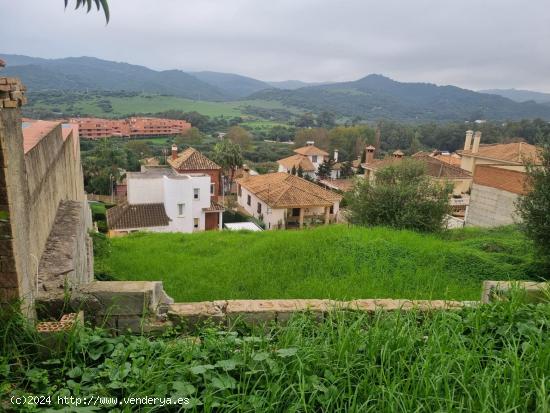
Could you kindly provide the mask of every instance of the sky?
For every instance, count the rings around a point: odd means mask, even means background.
[[[107,26],[102,13],[74,9],[75,0],[70,0],[70,7],[65,11],[63,0],[0,0],[0,52],[48,58],[87,56],[142,65],[155,69],[207,70],[236,73],[268,81],[295,79],[314,82],[355,80],[372,73],[383,74],[396,80],[451,84],[475,90],[490,88],[515,88],[550,92],[550,4],[548,0],[201,0],[110,0],[111,20]]]

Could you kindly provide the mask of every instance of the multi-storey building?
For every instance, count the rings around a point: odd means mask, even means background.
[[[180,134],[184,133],[191,128],[191,124],[183,120],[162,119],[158,118],[138,117],[132,117],[130,118],[117,120],[96,118],[74,118],[70,119],[70,123],[78,124],[80,137],[90,139],[97,139],[109,137],[121,137],[130,138],[145,137],[166,136]]]

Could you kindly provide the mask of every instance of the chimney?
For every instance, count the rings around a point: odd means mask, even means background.
[[[472,130],[468,130],[467,132],[466,130],[466,135],[464,147],[464,150],[467,151],[471,149],[472,138],[473,136],[473,132]]]
[[[334,149],[334,161],[335,163],[338,162],[338,149]]]
[[[480,131],[476,131],[474,135],[472,150],[472,153],[478,153],[479,149],[481,136],[481,132]]]
[[[172,159],[175,160],[177,158],[178,154],[178,149],[177,145],[173,144],[171,149],[172,153]]]
[[[313,146],[314,145],[314,141],[307,141],[306,144],[308,146]]]
[[[367,163],[368,164],[373,162],[374,158],[375,147],[371,145],[370,145],[366,147],[366,156],[365,163]]]

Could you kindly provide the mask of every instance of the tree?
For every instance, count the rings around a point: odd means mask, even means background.
[[[348,160],[357,159],[361,154],[367,144],[375,144],[375,130],[366,125],[360,125],[358,126],[345,127],[339,126],[331,129],[329,133],[329,149],[331,150],[338,149],[342,160]]]
[[[527,173],[527,179],[526,186],[529,192],[518,200],[517,205],[517,209],[522,221],[520,226],[528,237],[533,240],[543,259],[546,263],[550,265],[550,135],[545,135],[545,137],[540,139],[540,165],[535,165],[534,160],[530,160],[526,165]]]
[[[108,23],[110,18],[110,14],[107,0],[76,0],[76,5],[75,9],[87,7],[87,13],[90,12],[94,3],[98,11],[103,9],[105,16],[106,22]],[[64,0],[65,8],[67,8],[70,0]]]
[[[309,113],[304,113],[299,116],[295,122],[295,126],[302,128],[309,128],[314,126],[315,125],[315,121],[313,115],[314,114],[307,112]]]
[[[252,138],[251,134],[245,129],[239,126],[234,126],[229,129],[225,138],[229,140],[243,148],[247,147],[250,143]]]
[[[193,127],[175,137],[175,143],[178,145],[182,145],[201,144],[203,137],[203,135],[198,128]]]
[[[146,141],[140,140],[132,140],[126,144],[126,150],[133,152],[138,159],[143,159],[143,158],[152,156],[152,149]]]
[[[340,178],[347,178],[353,176],[354,174],[352,167],[350,162],[344,162],[341,164],[340,173]]]
[[[294,131],[293,128],[288,128],[281,125],[277,125],[272,127],[268,134],[268,136],[270,140],[279,141],[283,142],[290,141],[294,135]]]
[[[297,176],[302,178],[304,177],[304,173],[303,169],[301,165],[299,165],[297,172]]]
[[[229,178],[230,187],[233,183],[235,171],[243,166],[243,158],[240,146],[227,139],[225,139],[214,146],[213,160],[219,165],[221,166],[224,172]]]
[[[83,158],[83,168],[86,191],[90,193],[110,194],[113,183],[118,181],[122,175],[122,171],[128,168],[130,152],[125,151],[117,146],[112,140],[104,138],[100,141],[90,154]],[[134,160],[131,159],[131,166],[134,167]]]
[[[328,149],[329,141],[328,133],[326,129],[320,128],[314,128],[310,129],[300,129],[296,134],[294,140],[296,148],[297,147],[305,146],[308,141],[314,141],[316,146],[320,148]]]
[[[336,119],[334,114],[330,112],[324,111],[317,117],[317,123],[319,127],[323,127],[324,128],[329,129],[333,128],[336,124]]]
[[[449,201],[449,196],[452,190],[451,185],[441,185],[432,181],[425,173],[424,165],[414,160],[403,160],[402,162],[381,169],[377,172],[374,184],[366,179],[358,179],[355,187],[349,196],[350,222],[357,225],[368,226],[387,226],[400,229],[408,229],[425,232],[433,232],[442,230],[446,215],[450,212]]]
[[[297,170],[295,165],[293,165],[291,170],[291,174],[293,175],[297,175]]]
[[[333,162],[329,159],[325,160],[324,160],[322,164],[320,164],[318,169],[316,173],[319,180],[324,179],[330,178],[333,164]]]

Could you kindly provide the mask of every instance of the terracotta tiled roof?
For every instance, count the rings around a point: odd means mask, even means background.
[[[143,228],[165,226],[169,225],[170,220],[166,214],[164,204],[160,203],[152,204],[136,204],[132,205],[125,203],[107,210],[107,222],[109,229],[126,229]]]
[[[209,208],[203,208],[203,211],[207,213],[212,212],[221,212],[225,211],[225,208],[221,205],[211,200],[211,204]]]
[[[434,158],[454,166],[460,166],[461,162],[461,157],[455,154],[446,155],[438,154],[440,155],[435,155]]]
[[[315,171],[315,167],[308,157],[304,155],[297,154],[289,157],[278,160],[277,162],[290,171],[294,166],[297,170],[301,166],[303,171],[307,172],[311,172]]]
[[[538,150],[536,146],[523,142],[514,142],[516,143],[498,144],[488,144],[480,145],[478,152],[473,154],[471,150],[461,150],[456,152],[463,156],[467,156],[480,157],[503,161],[514,163],[521,164],[527,159],[534,160],[538,163],[540,161],[538,155]]]
[[[316,147],[313,145],[308,145],[303,147],[295,149],[294,152],[298,154],[309,156],[315,155],[324,156],[328,156],[329,154],[325,151]]]
[[[474,184],[486,186],[521,195],[525,195],[528,191],[526,187],[527,177],[526,173],[518,171],[514,171],[487,165],[477,165],[475,169],[473,180]]]
[[[192,170],[203,170],[221,169],[221,167],[193,148],[189,148],[178,154],[176,159],[169,158],[168,162],[171,166],[179,171]]]
[[[466,179],[472,177],[471,173],[456,166],[449,164],[434,157],[425,152],[421,152],[414,154],[412,158],[425,164],[426,168],[426,175],[436,178],[461,179]],[[384,159],[362,164],[363,168],[376,171],[377,170],[403,161],[404,160],[392,157],[389,157]]]
[[[329,188],[337,190],[344,192],[348,192],[349,191],[353,188],[355,181],[354,179],[334,179],[332,180],[320,180],[319,182]]]
[[[238,183],[273,208],[286,208],[316,206],[330,206],[342,199],[340,195],[322,188],[318,185],[293,175],[282,172],[263,175],[252,176],[238,180]]]
[[[426,175],[436,178],[461,179],[465,179],[472,178],[471,173],[457,166],[452,165],[435,157],[428,155],[417,155],[413,158],[424,163],[426,167]]]
[[[56,127],[61,124],[60,122],[52,121],[35,121],[24,124],[22,130],[23,132],[24,150],[25,155],[33,148],[46,136]]]
[[[364,169],[375,170],[377,170],[391,165],[398,162],[400,162],[403,160],[393,157],[386,157],[388,158],[380,159],[376,159],[371,162],[366,162],[362,164],[361,164]]]

